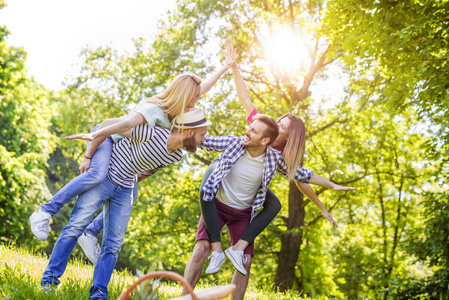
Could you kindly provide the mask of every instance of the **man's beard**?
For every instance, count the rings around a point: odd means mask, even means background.
[[[184,149],[191,153],[192,153],[196,152],[197,148],[197,144],[195,140],[195,136],[191,136],[193,137],[185,138],[183,141]]]

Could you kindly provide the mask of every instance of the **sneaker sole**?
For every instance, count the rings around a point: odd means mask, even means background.
[[[39,237],[37,233],[36,233],[34,228],[32,224],[33,223],[31,219],[31,215],[29,218],[29,219],[31,230],[34,236],[40,240],[45,241],[48,239],[48,233],[47,236],[43,238]]]
[[[98,256],[91,256],[86,253],[90,251],[87,251],[89,247],[88,247],[87,243],[84,243],[81,239],[81,243],[80,240],[80,239],[77,240],[78,244],[81,248],[91,263],[95,265],[96,262],[98,258]]]
[[[241,270],[239,264],[238,266],[237,262],[232,255],[229,254],[228,250],[229,249],[225,250],[226,256],[229,258],[236,269],[236,270],[240,272],[241,274],[246,276],[247,275],[247,271],[245,269]]]

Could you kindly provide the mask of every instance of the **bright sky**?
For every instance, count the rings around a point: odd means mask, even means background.
[[[143,37],[149,39],[154,35],[158,21],[164,18],[168,10],[176,8],[176,0],[61,0],[6,0],[7,7],[0,9],[0,24],[5,25],[11,33],[7,40],[8,45],[23,47],[27,53],[26,65],[29,73],[38,82],[50,89],[59,90],[64,88],[63,83],[66,77],[76,77],[80,70],[80,63],[79,54],[84,47],[95,48],[100,46],[109,45],[120,51],[133,50],[132,38]],[[328,79],[311,86],[311,90],[317,99],[331,99],[338,102],[343,96],[343,86],[340,77],[341,70],[331,70]],[[276,54],[282,56],[288,54]]]
[[[110,44],[113,48],[123,51],[131,51],[133,47],[132,38],[143,37],[150,39],[155,32],[157,21],[163,18],[167,11],[175,7],[176,0],[75,0],[6,0],[7,7],[0,9],[0,24],[5,25],[11,33],[7,40],[8,45],[20,47],[24,47],[27,54],[26,64],[30,75],[34,77],[36,81],[53,90],[59,90],[63,88],[62,82],[67,75],[76,76],[79,71],[79,56],[81,49],[87,46],[91,48]]]

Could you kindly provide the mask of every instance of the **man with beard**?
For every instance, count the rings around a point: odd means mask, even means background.
[[[110,280],[121,246],[132,211],[133,201],[133,186],[136,175],[145,170],[153,170],[180,161],[183,155],[182,148],[190,152],[195,152],[198,144],[204,141],[207,130],[207,126],[212,124],[205,119],[203,111],[197,108],[193,108],[177,119],[172,130],[156,126],[151,128],[147,125],[139,125],[121,134],[125,138],[114,144],[109,166],[108,175],[105,180],[93,188],[79,195],[74,207],[69,221],[62,231],[53,249],[49,263],[44,272],[41,283],[43,289],[51,289],[53,285],[59,284],[59,277],[63,275],[71,253],[79,238],[99,207],[104,203],[104,231],[101,249],[94,269],[93,283],[90,289],[90,299],[107,299],[107,286]],[[84,135],[80,134],[80,138]]]
[[[285,176],[288,172],[287,167],[280,151],[268,147],[277,137],[279,132],[276,121],[268,116],[259,114],[254,117],[252,122],[244,137],[229,136],[217,137],[206,136],[205,142],[199,145],[200,148],[221,152],[217,169],[210,175],[203,189],[204,193],[203,201],[215,201],[221,227],[227,226],[232,246],[236,244],[250,223],[256,211],[263,205],[270,181],[277,172]],[[184,272],[184,276],[193,288],[200,278],[203,265],[209,255],[211,248],[207,231],[202,217],[201,216],[198,228],[195,247]],[[254,242],[243,251],[235,251],[231,247],[225,251],[228,257],[236,268],[242,274],[233,282],[237,287],[231,299],[243,299],[248,282],[248,274],[254,252]],[[312,171],[299,167],[293,180],[309,182]],[[218,266],[223,263],[225,259],[224,254]],[[203,215],[211,212],[202,211]],[[188,291],[184,290],[184,295]]]

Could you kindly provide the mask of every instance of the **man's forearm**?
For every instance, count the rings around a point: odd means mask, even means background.
[[[85,153],[85,157],[90,158],[93,156],[97,149],[101,144],[107,137],[103,137],[95,139],[91,142],[90,143]]]

